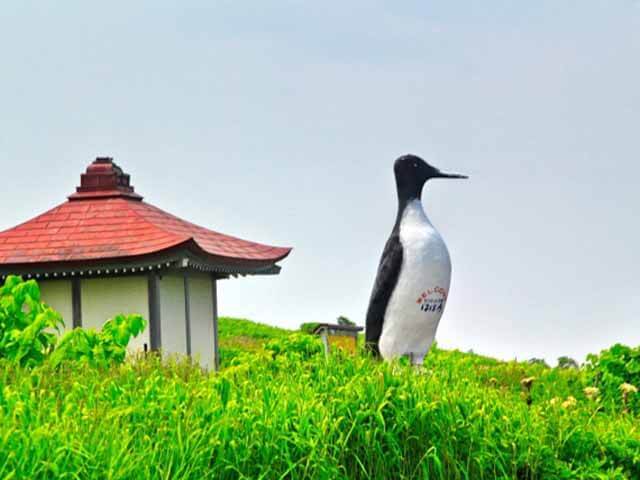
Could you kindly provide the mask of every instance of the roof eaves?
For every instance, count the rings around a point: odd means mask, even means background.
[[[282,268],[271,261],[235,261],[221,257],[215,257],[202,250],[193,239],[188,239],[161,251],[134,256],[128,256],[87,260],[62,260],[55,262],[0,264],[0,278],[4,278],[8,275],[13,274],[20,275],[27,278],[61,278],[79,276],[98,276],[140,273],[157,269],[175,268],[186,269],[219,274],[224,276],[269,275],[278,275]]]

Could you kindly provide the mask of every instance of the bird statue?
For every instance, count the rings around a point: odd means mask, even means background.
[[[421,365],[431,346],[448,297],[451,277],[451,263],[448,250],[441,236],[425,214],[421,200],[422,190],[428,180],[436,178],[464,179],[469,177],[463,175],[443,173],[416,155],[403,155],[394,162],[394,169],[398,198],[398,211],[395,224],[382,253],[366,317],[366,346],[373,354],[386,360],[407,355],[413,365]]]

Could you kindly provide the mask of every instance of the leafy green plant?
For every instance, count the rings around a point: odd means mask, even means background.
[[[586,380],[589,385],[599,388],[605,400],[635,412],[640,412],[640,397],[627,387],[627,393],[620,388],[624,385],[640,387],[640,347],[633,348],[622,344],[616,344],[610,348],[602,351],[598,354],[589,354],[585,366]]]
[[[106,321],[101,330],[97,331],[90,329],[77,328],[66,333],[61,339],[56,349],[51,355],[50,360],[55,367],[65,360],[71,360],[84,362],[92,366],[103,367],[124,362],[126,354],[126,348],[131,338],[137,336],[144,330],[146,323],[142,316],[137,314],[118,315]]]
[[[265,349],[272,354],[273,358],[280,356],[284,356],[293,361],[307,360],[323,352],[323,348],[320,338],[300,333],[293,333],[287,337],[271,340],[265,345]]]
[[[141,333],[147,324],[140,315],[119,315],[105,322],[101,331],[78,328],[68,332],[59,340],[57,335],[64,323],[60,314],[41,301],[41,293],[37,282],[33,280],[25,281],[19,276],[9,276],[0,290],[0,358],[5,358],[22,366],[33,367],[49,359],[52,365],[57,366],[65,360],[81,361],[93,366],[106,366],[124,361],[127,346],[131,338]]]
[[[25,366],[39,365],[55,347],[57,338],[55,333],[64,325],[61,315],[41,301],[39,287],[34,280],[24,281],[20,276],[8,276],[4,284],[0,289],[0,358],[6,358]]]

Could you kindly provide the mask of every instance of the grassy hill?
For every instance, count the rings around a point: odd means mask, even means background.
[[[219,337],[221,345],[228,345],[238,341],[245,340],[250,343],[254,342],[260,344],[264,343],[264,341],[283,337],[290,334],[294,331],[259,323],[245,319],[226,317],[220,317],[218,326],[219,330]]]
[[[220,359],[222,364],[225,365],[243,353],[262,351],[265,344],[270,340],[282,338],[293,333],[292,331],[259,323],[248,320],[228,317],[220,317],[218,326],[219,330],[219,337]]]
[[[0,478],[214,478],[218,479],[291,478],[328,479],[350,478],[517,479],[564,479],[640,478],[640,436],[637,411],[628,396],[623,404],[586,390],[593,380],[584,370],[550,368],[518,362],[504,362],[468,353],[435,349],[427,356],[424,368],[417,370],[401,361],[388,364],[375,361],[362,354],[354,357],[337,354],[325,360],[319,340],[309,335],[230,318],[220,319],[220,340],[224,367],[218,375],[205,372],[187,361],[164,361],[150,355],[103,371],[72,364],[55,369],[47,364],[29,371],[0,360]]]

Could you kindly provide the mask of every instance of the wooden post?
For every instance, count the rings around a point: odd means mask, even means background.
[[[150,272],[148,276],[148,291],[149,313],[149,326],[150,348],[154,351],[160,350],[162,345],[161,340],[160,300],[159,278],[156,272]]]
[[[82,327],[82,318],[81,295],[81,281],[78,277],[74,277],[71,282],[72,286],[72,327],[75,328]]]
[[[185,312],[185,325],[186,329],[185,333],[186,337],[186,351],[187,355],[191,356],[192,351],[191,338],[191,323],[190,300],[189,277],[189,273],[185,269],[184,274],[184,290]]]
[[[220,362],[219,353],[218,330],[218,313],[217,290],[217,278],[215,274],[211,274],[212,292],[213,314],[213,332],[214,354],[214,367],[215,371],[219,371]]]
[[[330,348],[328,338],[328,329],[324,328],[323,328],[321,332],[321,337],[324,347],[325,353],[325,357],[329,358],[328,357],[330,352]]]

